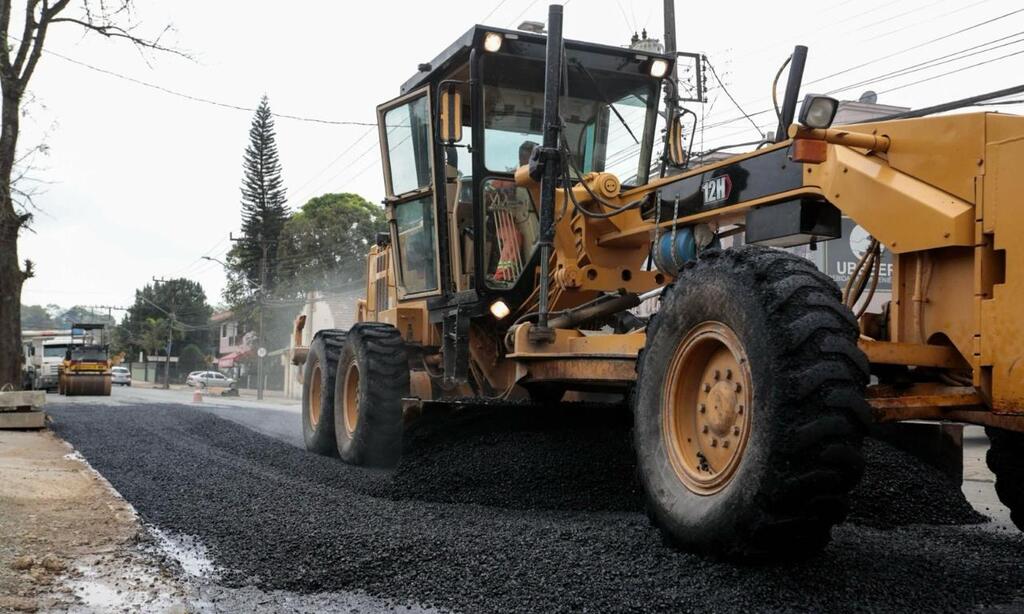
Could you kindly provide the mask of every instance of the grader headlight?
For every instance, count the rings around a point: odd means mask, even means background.
[[[838,100],[829,97],[810,94],[805,97],[802,104],[799,116],[799,122],[805,126],[816,129],[824,129],[830,127],[835,117],[838,107]]]
[[[503,37],[501,34],[493,32],[489,32],[484,36],[483,43],[483,47],[485,51],[492,53],[499,51],[503,43]]]
[[[499,320],[503,319],[509,315],[511,311],[507,304],[503,301],[499,299],[492,303],[489,308],[492,315]]]
[[[649,71],[650,76],[658,79],[662,78],[667,74],[669,65],[667,61],[663,59],[655,59],[650,62]]]

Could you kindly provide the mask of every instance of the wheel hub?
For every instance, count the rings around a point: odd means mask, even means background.
[[[358,423],[359,415],[359,401],[358,394],[360,374],[357,366],[354,361],[347,369],[345,377],[343,401],[344,406],[343,411],[344,424],[349,436],[355,432]]]
[[[321,384],[322,372],[318,362],[314,367],[310,378],[311,384],[309,394],[309,416],[310,426],[315,428],[319,423],[321,411]]]
[[[749,435],[751,399],[749,363],[742,345],[735,333],[725,324],[710,321],[701,324],[690,331],[680,343],[669,367],[662,394],[663,435],[670,462],[680,480],[693,492],[708,495],[722,489],[731,480],[741,461]]]

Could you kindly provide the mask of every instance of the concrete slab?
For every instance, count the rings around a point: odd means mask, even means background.
[[[44,405],[46,401],[46,396],[44,391],[4,391],[0,393],[0,412],[10,409],[25,407],[40,407]]]
[[[38,429],[45,428],[46,413],[36,410],[34,411],[6,411],[0,412],[0,429]]]

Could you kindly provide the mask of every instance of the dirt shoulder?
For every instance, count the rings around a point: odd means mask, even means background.
[[[137,546],[144,533],[132,508],[117,495],[104,480],[76,455],[70,446],[48,431],[0,431],[0,611],[89,611],[106,606],[157,605],[173,606],[180,594],[173,579],[173,572],[154,560],[149,560]],[[132,595],[130,604],[121,595]]]

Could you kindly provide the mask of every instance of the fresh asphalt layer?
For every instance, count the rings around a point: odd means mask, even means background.
[[[50,397],[54,431],[74,445],[150,523],[167,532],[197,537],[217,566],[220,584],[309,593],[355,590],[399,605],[414,604],[463,611],[918,611],[1018,611],[1024,608],[1024,540],[1018,532],[993,529],[971,510],[957,488],[934,471],[881,444],[869,441],[867,475],[853,498],[852,521],[835,529],[833,542],[823,554],[803,564],[744,566],[679,552],[664,545],[641,512],[629,439],[629,416],[619,408],[569,405],[557,409],[477,407],[428,414],[409,428],[401,467],[389,474],[362,470],[302,450],[300,417],[293,407],[272,408],[239,401],[186,405],[159,403],[163,391],[115,391],[114,398],[73,401]]]

